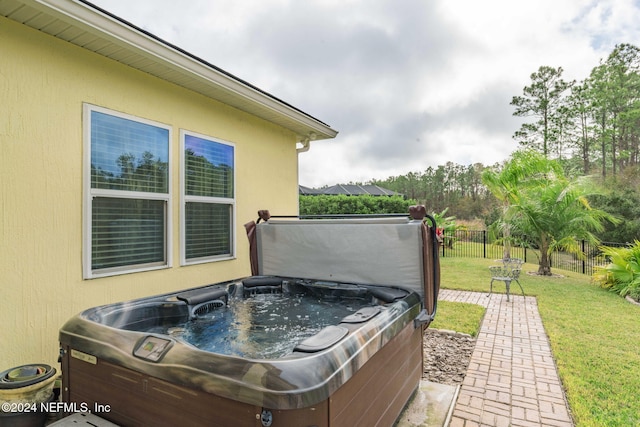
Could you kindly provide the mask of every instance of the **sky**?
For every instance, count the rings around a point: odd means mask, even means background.
[[[563,67],[563,79],[580,81],[588,77],[591,70],[609,55],[616,44],[629,43],[640,47],[640,0],[539,0],[532,2],[505,0],[202,0],[92,0],[94,4],[215,65],[315,117],[339,132],[337,138],[312,142],[310,151],[299,154],[299,184],[312,187],[361,182],[418,172],[450,162],[465,165],[480,163],[489,166],[507,159],[518,146],[512,137],[525,119],[513,117],[512,96],[523,95],[523,88],[531,83],[531,74],[541,66]]]

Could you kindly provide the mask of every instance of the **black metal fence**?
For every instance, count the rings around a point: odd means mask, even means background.
[[[490,243],[487,230],[457,230],[454,234],[444,234],[441,249],[441,257],[466,257],[496,259],[502,259],[504,255],[504,246]],[[599,246],[624,247],[629,245],[624,243],[603,242],[599,245],[595,246],[583,240],[580,245],[585,257],[580,257],[574,254],[560,251],[553,252],[551,256],[551,267],[575,272],[590,275],[594,272],[594,267],[606,265],[608,261],[601,253]],[[539,250],[512,244],[510,252],[512,258],[519,258],[536,265],[539,261]]]

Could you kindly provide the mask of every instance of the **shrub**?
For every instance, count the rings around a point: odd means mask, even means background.
[[[390,197],[384,196],[358,195],[359,196],[336,195],[315,195],[311,196],[301,195],[299,198],[299,203],[300,215],[324,215],[347,214],[372,214],[409,213],[409,206],[417,204],[415,200],[406,200],[401,196],[394,196]]]
[[[612,247],[602,246],[601,249],[603,255],[609,259],[609,264],[597,268],[593,276],[594,280],[602,287],[618,294],[623,297],[630,296],[636,300],[640,300],[640,241],[636,240],[632,246],[628,247]]]

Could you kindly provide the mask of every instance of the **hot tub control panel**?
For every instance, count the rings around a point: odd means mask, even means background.
[[[166,354],[173,344],[173,340],[158,337],[156,336],[147,336],[142,339],[139,342],[136,346],[133,353],[136,357],[153,362],[157,362],[161,360],[164,355]]]

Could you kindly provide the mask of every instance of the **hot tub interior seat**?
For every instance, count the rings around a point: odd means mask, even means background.
[[[144,302],[129,306],[126,305],[118,306],[112,309],[107,308],[94,310],[86,314],[86,318],[91,321],[117,329],[128,331],[144,331],[156,327],[164,325],[175,325],[186,321],[190,318],[189,307],[185,302],[163,301],[154,301]]]
[[[347,336],[351,331],[355,329],[354,325],[365,323],[382,312],[382,308],[378,307],[363,307],[354,313],[346,316],[342,319],[338,325],[330,325],[324,328],[314,335],[298,343],[293,349],[293,353],[299,352],[306,353],[313,353],[328,349],[339,342]]]

